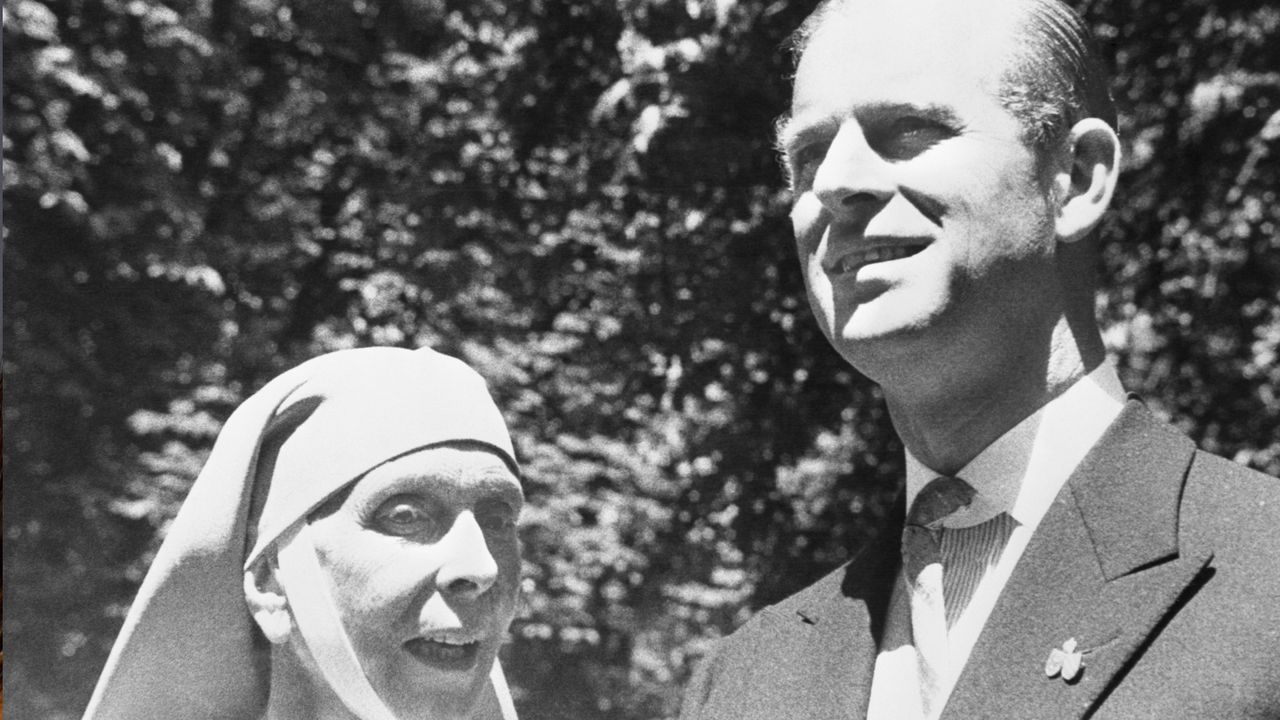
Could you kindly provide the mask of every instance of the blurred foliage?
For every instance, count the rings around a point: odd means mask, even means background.
[[[488,377],[514,431],[527,476],[526,601],[506,657],[523,718],[656,719],[674,714],[681,684],[709,640],[832,568],[872,535],[900,476],[901,454],[875,389],[838,360],[811,322],[793,254],[783,182],[771,148],[771,120],[786,108],[790,60],[780,45],[813,4],[760,0],[624,0],[616,4],[434,0],[7,0],[4,10],[5,566],[8,711],[18,718],[78,718],[141,576],[220,426],[235,405],[277,372],[321,351],[366,344],[431,345],[467,360]],[[1109,292],[1098,308],[1127,384],[1209,449],[1274,474],[1280,473],[1280,162],[1280,11],[1268,2],[1097,0],[1081,7],[1115,55],[1127,159],[1116,211],[1104,228]]]

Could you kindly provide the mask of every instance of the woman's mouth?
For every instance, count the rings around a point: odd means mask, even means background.
[[[430,636],[414,638],[404,643],[405,650],[422,662],[433,667],[448,670],[462,671],[471,669],[475,665],[480,647],[479,640],[446,635],[430,635]]]

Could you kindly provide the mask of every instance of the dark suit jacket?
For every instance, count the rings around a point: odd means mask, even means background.
[[[1280,481],[1197,450],[1187,438],[1154,418],[1140,402],[1132,401],[1068,480],[1037,529],[996,604],[942,713],[943,720],[978,718],[1280,718]],[[864,717],[891,587],[898,569],[900,528],[889,528],[878,542],[833,574],[779,604],[766,608],[715,647],[686,690],[681,720],[844,720]],[[1044,665],[1052,649],[1075,637],[1083,654],[1084,670],[1074,682],[1045,676]]]

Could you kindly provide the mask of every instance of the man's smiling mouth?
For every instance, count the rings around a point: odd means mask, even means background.
[[[840,258],[830,270],[831,274],[840,275],[851,273],[867,265],[901,259],[917,254],[926,247],[928,243],[915,243],[898,245],[873,247],[863,250],[857,250],[849,253]]]

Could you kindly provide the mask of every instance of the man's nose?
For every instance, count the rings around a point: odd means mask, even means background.
[[[864,213],[863,221],[869,220],[867,213],[872,213],[892,197],[895,188],[891,178],[891,165],[871,146],[861,128],[855,122],[847,122],[840,129],[831,143],[814,177],[813,191],[825,208],[835,216],[854,216],[858,213]]]
[[[458,515],[448,533],[440,540],[441,550],[444,554],[437,576],[437,585],[445,594],[468,598],[475,598],[487,591],[495,583],[498,573],[498,566],[489,549],[483,532],[472,512],[464,511]]]

